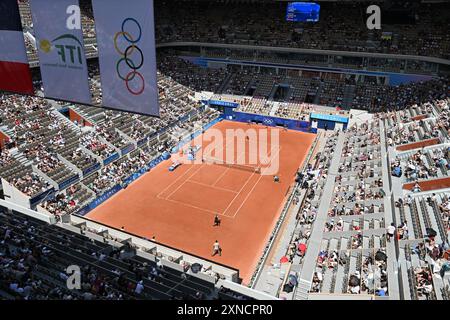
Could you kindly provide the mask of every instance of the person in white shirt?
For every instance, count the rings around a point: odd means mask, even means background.
[[[214,255],[219,254],[220,257],[222,252],[222,247],[221,249],[219,242],[218,243],[217,239],[213,245],[213,251],[212,256],[216,256]]]
[[[387,227],[387,232],[386,237],[387,235],[387,241],[390,241],[391,237],[394,237],[396,229],[395,225],[393,224],[395,223],[391,223],[391,225]]]
[[[402,226],[403,234],[403,239],[408,239],[408,229],[406,221],[405,221]]]

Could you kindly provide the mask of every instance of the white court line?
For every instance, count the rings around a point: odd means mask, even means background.
[[[222,177],[228,172],[230,168],[228,167],[227,167],[222,174],[220,174],[218,178],[216,180],[212,185],[212,187],[215,187],[216,183],[219,182]]]
[[[174,181],[168,186],[160,192],[157,196],[158,198],[163,199],[165,199],[164,198],[160,196],[164,192],[175,184],[189,172],[193,169],[194,165],[192,164],[190,168]],[[190,140],[192,141],[187,142],[182,148],[186,146],[186,145],[190,145],[194,140]],[[202,145],[202,149],[204,149],[203,143]],[[171,195],[173,194],[171,193],[167,198]],[[185,180],[182,184],[184,184]],[[201,165],[200,168],[202,167]],[[191,176],[188,178],[189,179]],[[203,153],[203,150],[202,151]]]
[[[229,216],[225,214],[237,197],[242,191],[248,183],[255,174],[256,173],[252,173],[240,190],[233,199],[223,213],[218,212],[218,210],[213,211],[208,209],[206,209],[193,205],[182,202],[177,200],[169,199],[173,194],[177,191],[187,182],[195,183],[217,189],[221,189],[225,191],[230,192],[236,193],[236,191],[218,187],[215,187],[215,185],[220,179],[216,180],[216,181],[212,186],[191,180],[190,179],[204,166],[199,166],[199,168],[184,181],[182,182],[180,186],[172,192],[165,198],[161,197],[160,194],[164,192],[168,189],[189,172],[192,170],[193,166],[192,166],[172,183],[157,195],[157,198],[167,201],[173,202],[205,212],[215,214],[217,214],[234,220],[237,214],[245,203],[250,195],[251,194],[262,177],[262,174],[254,185],[244,200],[241,205],[236,211],[233,216]],[[242,155],[246,155],[245,149],[239,156],[236,160],[238,160]],[[271,160],[273,159],[272,152],[274,148],[270,149]],[[231,168],[227,168],[220,178]],[[280,153],[281,147],[278,147],[278,154]],[[269,164],[272,162],[270,160]],[[225,146],[228,147],[228,144]]]
[[[215,186],[220,180],[231,168],[227,168],[219,177],[213,184],[212,186]],[[239,160],[243,155],[244,157],[244,163],[245,161],[245,157],[247,153],[246,152],[245,147],[244,150],[236,159],[237,164],[239,164]],[[225,147],[225,153],[229,144],[228,142],[227,145]],[[234,145],[234,141],[233,139],[233,143]],[[258,156],[257,154],[256,158]]]
[[[224,216],[226,212],[231,206],[242,191],[248,183],[250,180],[255,174],[254,172],[253,172],[246,181],[245,183],[236,195],[231,201],[227,207],[224,212]]]
[[[224,215],[228,209],[229,209],[236,199],[237,197],[242,191],[248,183],[252,177],[253,177],[255,173],[253,172],[252,174],[247,180],[233,200],[230,203],[226,209],[225,208]],[[272,147],[270,151],[271,157],[270,159],[272,160],[273,159],[272,152],[275,147],[276,146]],[[258,183],[262,176],[261,174],[261,176],[256,183]],[[237,212],[234,212],[236,213],[232,216],[235,217]],[[281,148],[281,146],[278,150],[278,153]],[[268,162],[271,163],[271,162],[272,161]],[[252,191],[254,188],[253,186],[253,188]]]
[[[184,206],[190,207],[201,211],[204,211],[209,213],[222,215],[224,214],[219,213],[216,211],[214,211],[198,207],[194,205],[188,204],[177,200],[171,199],[161,199],[163,200],[180,204]]]
[[[195,167],[193,165],[180,176],[168,186],[161,191],[157,196],[159,198],[163,198],[159,196],[163,193],[182,178],[183,177]]]
[[[227,207],[224,212],[224,215],[234,202],[238,196],[242,191],[251,179],[255,174],[253,171],[252,173],[248,178],[245,183],[241,188],[234,198],[232,200]],[[245,148],[244,151],[239,155],[238,159],[244,154],[245,157]],[[234,218],[234,217],[236,214],[232,217]]]
[[[232,219],[234,219],[234,217],[230,217],[226,215],[223,213],[221,213],[217,210],[213,211],[208,209],[206,209],[193,205],[182,202],[177,200],[170,199],[166,199],[160,198],[163,200],[175,203],[188,207],[196,209],[200,211],[203,211],[208,213],[216,214]]]
[[[199,166],[201,167],[197,170],[184,181],[181,185],[165,198],[160,198],[167,201],[171,201],[177,203],[190,207],[203,211],[216,214],[216,213],[223,216],[229,217],[225,213],[234,201],[239,193],[241,192],[246,185],[250,179],[255,173],[252,173],[250,177],[249,177],[244,185],[239,192],[233,191],[226,189],[205,184],[191,180],[190,179],[204,166]],[[203,185],[208,187],[226,191],[236,193],[236,195],[230,203],[228,207],[225,209],[223,213],[218,213],[218,209],[216,212],[201,208],[194,205],[189,204],[175,200],[169,198],[182,187],[186,182],[196,183],[200,185]],[[243,151],[239,157],[239,158],[244,154],[245,156],[245,150]],[[226,172],[231,168],[227,168]],[[230,217],[234,219],[235,215],[232,217]]]
[[[263,176],[261,171],[261,175],[260,176],[250,191],[242,202],[239,208],[238,208],[233,216],[233,218],[235,217],[242,207],[244,205],[251,194]],[[280,153],[281,147],[279,147],[278,152],[278,156]],[[272,154],[272,149],[274,148],[271,148],[271,152]],[[273,157],[271,157],[271,159],[272,161]],[[271,164],[271,160],[270,162]]]
[[[171,198],[169,197],[171,196],[183,186],[186,182],[188,180],[198,172],[203,166],[200,165],[196,171],[192,174],[184,181],[173,191],[165,198],[167,199]]]
[[[211,185],[200,182],[193,180],[188,179],[184,182],[186,183],[187,182],[196,184],[204,186],[215,189],[228,192],[237,193],[237,191],[229,189],[219,187],[211,186]]]
[[[226,190],[224,191],[236,193],[236,191],[232,191],[227,189],[222,188],[196,182],[190,179],[204,166],[200,165],[198,169],[193,173],[185,180],[173,191],[166,197],[164,198],[159,195],[169,188],[188,173],[192,168],[193,166],[182,175],[170,185],[165,189],[157,195],[157,198],[169,201],[174,201],[180,203],[182,202],[180,202],[169,198],[177,191],[188,181],[192,183],[192,182],[214,188],[219,189]],[[191,205],[185,204],[185,205],[199,209],[201,209],[201,208]],[[245,184],[241,189],[242,192],[242,190],[245,186]],[[245,156],[245,149],[243,153]],[[222,215],[226,212],[227,208]],[[248,183],[249,178],[246,183]],[[233,198],[233,200],[231,203],[235,200]],[[206,210],[207,211],[211,212],[212,211]],[[254,175],[254,173],[251,174]],[[227,170],[229,169],[228,167]]]
[[[221,178],[228,172],[230,168],[226,168],[226,170],[220,175],[219,175],[218,179],[214,182],[212,186],[215,186],[218,181],[220,181]],[[233,137],[233,141],[228,141],[226,145],[225,146],[225,150],[222,151],[225,151],[225,160],[226,158],[226,154],[227,154],[226,152],[229,145],[229,144],[233,143],[234,146],[234,139]]]

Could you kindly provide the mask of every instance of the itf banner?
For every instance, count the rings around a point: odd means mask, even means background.
[[[148,115],[159,116],[158,94],[156,60],[153,0],[135,0],[131,1],[115,0],[92,0],[99,55],[99,62],[101,78],[103,105],[115,109]]]
[[[45,96],[53,98],[65,100],[87,104],[91,104],[91,96],[89,88],[87,64],[84,52],[84,46],[82,33],[78,0],[30,0],[33,23],[34,30],[40,63],[40,67]]]

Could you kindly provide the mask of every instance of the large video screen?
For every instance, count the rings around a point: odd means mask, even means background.
[[[315,22],[319,21],[320,5],[315,3],[307,2],[293,2],[289,3],[287,7],[286,20],[292,22]]]

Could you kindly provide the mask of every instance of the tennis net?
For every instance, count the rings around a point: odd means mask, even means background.
[[[261,172],[261,168],[257,166],[247,165],[243,164],[227,163],[220,159],[211,158],[205,157],[203,157],[202,160],[203,163],[219,165],[220,166],[224,166],[229,168],[241,170],[260,174]]]

